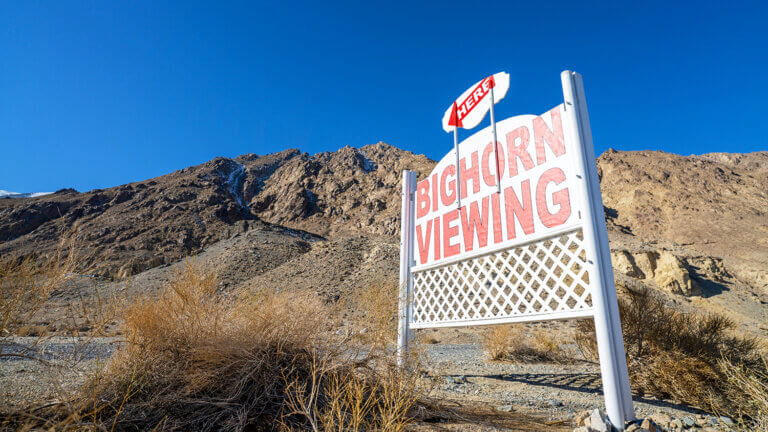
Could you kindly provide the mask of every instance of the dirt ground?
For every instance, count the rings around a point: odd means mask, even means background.
[[[564,431],[573,429],[572,418],[579,412],[603,407],[603,401],[599,368],[596,364],[581,362],[570,364],[535,363],[525,364],[489,361],[475,333],[464,330],[441,330],[433,333],[433,341],[437,339],[460,341],[464,343],[434,343],[422,346],[424,357],[422,369],[427,395],[418,408],[418,420],[411,428],[416,431]],[[102,367],[120,344],[118,338],[98,338],[87,340],[55,336],[33,347],[44,353],[48,366],[20,357],[0,357],[0,398],[3,404],[25,405],[33,401],[53,402],[65,398],[97,368]],[[635,397],[636,415],[643,417],[660,411],[676,418],[701,415],[700,411],[663,400]],[[35,338],[16,338],[18,352],[29,346]]]

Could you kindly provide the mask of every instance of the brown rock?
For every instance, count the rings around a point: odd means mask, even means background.
[[[616,272],[635,278],[643,279],[645,276],[644,272],[636,265],[633,255],[626,250],[622,250],[611,253],[613,267]]]
[[[668,252],[664,251],[660,255],[656,263],[656,268],[654,274],[654,279],[658,286],[667,292],[689,296],[695,294],[698,290],[690,277],[690,274],[686,265],[681,259]]]
[[[644,419],[640,426],[641,428],[650,432],[662,432],[662,430],[655,422],[650,419],[646,418],[647,419]]]
[[[661,426],[665,426],[672,422],[672,418],[668,414],[661,412],[657,412],[650,416],[650,418],[645,420],[647,420],[653,422]]]

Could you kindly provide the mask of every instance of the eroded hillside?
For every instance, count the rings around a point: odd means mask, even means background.
[[[86,253],[101,266],[98,274],[119,280],[134,274],[137,286],[151,288],[166,279],[174,264],[186,256],[200,255],[221,269],[224,286],[251,289],[296,286],[308,287],[328,296],[375,279],[397,279],[401,170],[412,169],[425,176],[435,164],[427,158],[383,143],[311,155],[293,149],[261,157],[250,153],[233,159],[220,158],[147,181],[83,193],[67,190],[43,197],[0,200],[0,253],[43,253],[54,249],[57,239],[74,231]],[[726,313],[758,332],[768,319],[768,195],[768,152],[682,156],[660,152],[619,152],[610,150],[599,157],[598,163],[617,280],[625,287],[648,287],[659,291],[684,308],[696,308]]]

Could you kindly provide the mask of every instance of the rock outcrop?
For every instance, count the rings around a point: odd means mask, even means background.
[[[67,190],[36,198],[0,199],[0,255],[14,253],[26,255],[51,252],[62,237],[74,236],[86,255],[100,266],[94,273],[114,278],[122,278],[196,254],[215,243],[251,229],[264,229],[274,224],[330,238],[348,235],[377,235],[394,238],[399,230],[399,173],[404,169],[412,169],[424,174],[430,170],[435,162],[380,142],[359,149],[348,147],[311,156],[295,149],[263,156],[248,154],[232,159],[220,158],[149,180],[83,193]]]
[[[239,255],[258,250],[259,259],[238,260],[234,254],[223,254],[228,261],[248,263],[248,271],[221,263],[231,283],[257,287],[292,284],[306,286],[328,294],[377,277],[397,280],[401,170],[416,170],[422,179],[434,166],[434,160],[383,143],[310,155],[293,149],[267,155],[246,154],[233,159],[220,158],[153,179],[86,193],[67,190],[35,198],[0,199],[0,255],[46,253],[55,249],[58,239],[74,233],[87,255],[102,266],[96,273],[114,278],[123,278],[173,263],[248,233],[248,242],[238,242]],[[660,152],[607,152],[597,159],[615,270],[620,282],[653,288],[664,294],[715,311],[732,313],[738,321],[753,320],[756,328],[768,320],[764,305],[768,303],[768,185],[768,152],[737,155],[721,154],[682,156]],[[308,245],[295,246],[296,237]]]
[[[667,251],[655,252],[644,251],[632,253],[626,250],[619,250],[611,253],[614,270],[618,273],[637,279],[653,282],[662,290],[669,293],[687,296],[700,294],[700,289],[693,280],[686,260]],[[710,257],[708,262],[715,262]],[[711,273],[716,270],[708,269]]]

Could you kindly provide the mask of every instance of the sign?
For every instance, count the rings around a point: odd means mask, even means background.
[[[446,132],[453,131],[454,143],[455,171],[460,171],[458,131],[459,127],[470,129],[476,127],[484,117],[486,112],[490,111],[492,136],[492,142],[497,142],[497,133],[494,112],[494,104],[506,95],[509,87],[509,75],[501,72],[485,78],[468,89],[458,98],[446,112],[443,118],[443,127]],[[461,208],[461,182],[457,183],[456,199],[457,205]],[[499,159],[494,147],[493,149],[495,166],[499,167]],[[500,191],[500,184],[496,187]]]
[[[469,137],[459,145],[459,167],[457,176],[454,151],[449,152],[437,165],[429,176],[417,184],[415,202],[416,259],[418,264],[423,265],[463,257],[470,253],[489,252],[570,226],[578,222],[578,201],[573,200],[576,190],[572,184],[575,176],[572,158],[575,154],[574,141],[563,129],[563,105],[559,105],[541,116],[519,116],[496,123],[499,140],[496,151],[499,159],[498,172],[501,179],[501,194],[497,187],[497,166],[494,155],[492,130],[490,126]],[[462,206],[457,208],[457,183],[461,183],[460,188]]]
[[[509,88],[509,74],[501,72],[485,78],[467,89],[446,111],[443,117],[443,129],[447,132],[453,132],[456,126],[467,129],[471,129],[479,125],[482,120],[491,107],[491,89],[493,89],[494,104],[504,98]]]
[[[454,146],[419,183],[414,172],[403,171],[398,349],[401,361],[405,358],[412,329],[498,324],[580,318],[594,318],[607,414],[616,429],[624,430],[625,421],[635,419],[630,389],[601,194],[581,75],[567,70],[561,74],[564,102],[539,115],[521,115],[495,123],[492,104],[507,93],[510,77],[503,72],[481,80],[458,98],[443,118],[443,129],[454,132]],[[458,128],[476,127],[490,109],[492,124],[458,143]]]

